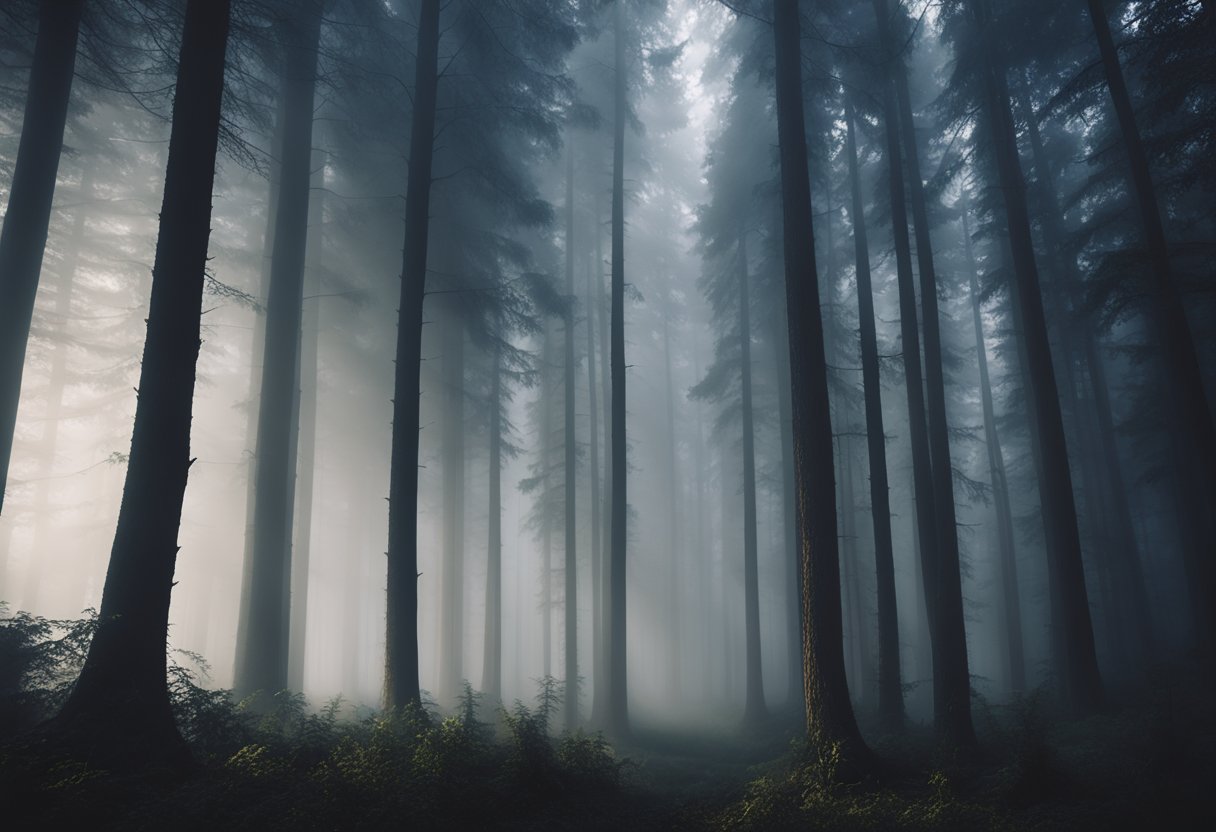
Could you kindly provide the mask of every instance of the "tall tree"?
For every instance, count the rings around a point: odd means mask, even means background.
[[[162,755],[181,762],[189,756],[174,722],[167,689],[167,626],[183,498],[190,464],[190,429],[200,337],[201,312],[230,15],[229,0],[192,0],[187,4],[178,67],[169,150],[135,420],[124,491],[97,624],[79,679],[53,725],[64,732],[98,733],[120,748],[139,747],[139,755]]]
[[[564,524],[565,536],[564,569],[564,714],[567,729],[573,731],[578,719],[577,582],[577,539],[576,502],[577,450],[575,424],[576,367],[574,334],[575,316],[574,274],[575,268],[574,235],[575,210],[574,201],[574,164],[573,147],[568,147],[566,168],[565,291],[568,304],[565,317],[563,366],[564,372]]]
[[[878,703],[880,717],[888,729],[899,729],[904,721],[893,547],[890,517],[890,500],[886,458],[886,441],[881,401],[881,382],[867,231],[855,136],[855,115],[851,101],[846,103],[846,140],[852,203],[851,211],[855,251],[866,432],[869,460],[871,509],[873,530],[878,612]]]
[[[1040,500],[1047,541],[1049,589],[1053,614],[1055,669],[1065,702],[1076,712],[1096,709],[1102,699],[1102,686],[1098,668],[1083,567],[1076,511],[1056,378],[1048,338],[1039,277],[1033,246],[1025,186],[1017,146],[1006,72],[993,28],[993,17],[987,0],[968,0],[968,9],[978,30],[984,101],[1002,196],[1015,277],[1012,295],[1028,370],[1030,410],[1043,473],[1040,479]]]
[[[421,342],[425,289],[438,73],[439,0],[420,0],[418,21],[414,91],[405,218],[405,232],[394,385],[392,444],[390,462],[389,528],[387,560],[387,587],[385,707],[400,708],[409,703],[420,704],[418,657],[417,536],[418,449]]]
[[[27,346],[48,231],[76,59],[78,35],[85,0],[40,0],[38,27],[19,146],[0,241],[0,355],[0,513],[3,508]]]
[[[249,623],[240,627],[246,640],[238,645],[233,687],[241,694],[274,693],[287,687],[290,612],[289,597],[295,482],[293,477],[297,451],[298,373],[312,167],[313,108],[323,4],[320,0],[309,0],[301,11],[282,21],[284,60],[282,161],[266,311],[264,358],[259,399],[257,445],[254,452],[255,483],[253,561],[247,572],[250,585],[241,614]]]
[[[798,0],[774,0],[775,77],[784,228],[783,239],[790,359],[795,472],[798,503],[797,513],[802,599],[803,666],[807,732],[815,739],[840,742],[851,759],[859,761],[869,755],[856,724],[845,679],[834,477],[832,459],[833,442],[817,274],[815,262],[803,102]]]
[[[610,444],[611,510],[609,605],[609,680],[607,710],[607,728],[616,736],[628,734],[626,615],[627,496],[626,395],[624,331],[624,137],[627,118],[625,44],[622,0],[616,0],[613,7],[614,50],[613,113],[613,157],[612,178],[610,318],[611,364],[611,439]]]

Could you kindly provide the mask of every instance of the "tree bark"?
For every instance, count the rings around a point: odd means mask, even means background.
[[[851,189],[853,234],[854,238],[866,431],[869,462],[871,510],[874,540],[878,629],[878,709],[884,728],[893,731],[900,729],[904,721],[897,608],[884,423],[881,402],[881,383],[867,230],[864,212],[864,202],[857,157],[853,107],[850,101],[846,105],[846,141]]]
[[[1065,703],[1076,712],[1094,711],[1102,701],[1102,687],[1097,663],[1081,553],[1074,496],[1056,380],[1048,339],[1037,265],[1034,257],[1029,214],[1004,68],[1000,63],[987,0],[970,0],[983,42],[984,63],[981,67],[999,179],[1003,196],[1015,276],[1013,295],[1020,322],[1028,370],[1028,397],[1044,475],[1040,480],[1042,512],[1047,539],[1049,589],[1055,616],[1056,670]]]
[[[66,733],[76,728],[109,736],[126,748],[139,746],[141,759],[160,754],[181,763],[189,754],[174,724],[167,689],[166,637],[182,504],[190,463],[190,428],[200,337],[201,310],[230,13],[228,0],[189,0],[185,16],[147,328],[132,441],[124,491],[96,629],[82,671],[55,724]]]
[[[737,249],[740,354],[741,362],[742,462],[744,535],[743,557],[746,667],[745,672],[745,722],[753,725],[767,718],[761,661],[756,494],[752,384],[749,280],[745,230],[741,229],[738,236]]]
[[[801,70],[800,23],[797,0],[774,0],[776,94],[784,229],[783,234],[791,378],[791,393],[802,603],[803,667],[807,731],[817,741],[841,743],[846,758],[859,762],[870,755],[856,725],[845,678],[834,476],[832,466],[833,442],[817,275],[814,256],[812,217],[806,147]]]
[[[266,309],[266,340],[259,407],[255,463],[254,543],[249,578],[248,605],[240,611],[247,621],[234,672],[234,688],[241,696],[261,691],[271,695],[287,687],[290,611],[291,537],[295,499],[294,464],[297,454],[298,372],[311,178],[313,109],[322,9],[320,0],[310,0],[300,18],[284,24],[284,138],[279,200],[275,218],[275,232]]]
[[[40,0],[38,29],[17,155],[8,204],[0,236],[0,348],[0,509],[2,513],[27,345],[47,237],[73,77],[79,27],[85,0]]]
[[[418,659],[417,534],[418,451],[421,342],[425,288],[438,71],[439,0],[420,0],[416,57],[414,97],[406,204],[405,233],[394,386],[392,446],[390,464],[389,522],[387,565],[385,706],[397,710],[408,703],[420,704]]]
[[[599,460],[599,422],[595,336],[595,317],[600,293],[596,292],[593,280],[594,268],[589,266],[586,277],[585,305],[587,325],[587,351],[589,402],[589,466],[590,470],[591,558],[592,649],[593,701],[601,695],[601,685],[598,677],[602,670],[603,658],[602,594],[603,590],[602,570],[603,565],[600,469]]]

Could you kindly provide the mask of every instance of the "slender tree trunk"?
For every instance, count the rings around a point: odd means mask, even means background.
[[[181,510],[190,462],[190,428],[200,336],[201,310],[230,13],[228,0],[190,0],[186,8],[146,337],[131,448],[123,496],[96,629],[82,671],[55,724],[66,733],[76,729],[107,735],[124,747],[139,746],[141,759],[157,754],[183,762],[189,755],[174,722],[167,690],[166,639]]]
[[[0,241],[0,360],[0,513],[2,509],[13,442],[26,350],[46,243],[73,77],[79,29],[84,0],[41,0],[37,35],[29,81],[19,146]]]
[[[1066,704],[1080,713],[1100,706],[1102,687],[1097,663],[1082,561],[1076,511],[1054,368],[1049,346],[1038,273],[1034,257],[1028,208],[1004,68],[1000,65],[987,0],[972,0],[972,7],[986,45],[982,52],[986,59],[981,71],[985,85],[989,118],[1001,189],[1003,194],[1015,275],[1013,291],[1029,372],[1028,394],[1044,475],[1040,481],[1042,512],[1047,539],[1049,587],[1058,616],[1056,669]]]
[[[626,394],[624,334],[624,194],[623,180],[625,122],[627,117],[624,34],[622,0],[617,0],[614,7],[614,124],[612,189],[611,346],[612,415],[611,424],[611,518],[609,612],[610,626],[608,728],[617,738],[629,733],[628,704],[626,625],[627,481],[626,440]]]
[[[461,310],[455,302],[443,304],[442,357],[443,388],[441,441],[443,450],[443,508],[442,627],[440,637],[440,680],[436,696],[443,705],[453,704],[460,693],[463,678],[464,584],[464,530],[465,462],[464,371],[465,329]]]
[[[240,610],[248,623],[244,630],[247,641],[238,652],[233,688],[242,695],[260,691],[271,694],[287,688],[290,611],[291,537],[295,499],[294,464],[297,454],[298,371],[311,177],[313,110],[322,9],[320,0],[310,0],[300,17],[285,26],[284,140],[279,203],[276,210],[275,239],[266,312],[266,342],[259,409],[255,469],[254,544],[247,607]]]
[[[948,700],[937,693],[939,687],[949,691],[950,685],[944,679],[947,652],[937,634],[939,550],[930,448],[926,418],[915,288],[913,278],[902,160],[899,139],[899,121],[893,85],[889,77],[883,83],[884,116],[889,185],[899,298],[900,326],[912,461],[916,535],[931,647],[935,723],[943,730],[951,724],[949,714],[940,712]],[[875,6],[881,19],[884,6],[880,0]]]
[[[296,501],[294,541],[291,575],[288,675],[288,690],[303,692],[308,606],[308,600],[316,456],[316,425],[318,382],[318,344],[320,329],[320,291],[323,269],[323,229],[325,169],[326,155],[314,152],[314,194],[310,196],[308,248],[298,376],[298,460],[296,470]]]
[[[796,500],[792,424],[791,381],[789,362],[787,316],[783,299],[778,299],[774,329],[773,350],[775,357],[781,444],[783,540],[782,553],[783,572],[787,585],[785,604],[788,675],[786,697],[798,722],[804,718],[805,708],[802,673],[802,646],[800,572],[797,535]]]
[[[795,472],[798,501],[798,534],[801,571],[804,692],[808,733],[817,740],[843,743],[847,757],[860,762],[869,754],[855,722],[845,676],[843,651],[835,489],[832,467],[832,430],[814,248],[801,78],[800,24],[797,0],[774,0],[775,69],[784,233],[785,274],[790,356]]]
[[[418,670],[417,525],[419,410],[421,343],[425,289],[438,70],[439,0],[420,0],[409,168],[406,201],[405,237],[394,385],[392,443],[390,473],[386,637],[385,703],[387,708],[399,708],[408,703],[420,703]]]
[[[853,229],[855,248],[863,385],[870,481],[870,494],[875,556],[876,592],[878,608],[878,710],[885,729],[893,731],[901,728],[904,721],[904,707],[902,689],[889,488],[885,447],[886,441],[881,402],[881,385],[873,294],[863,196],[857,157],[853,109],[850,101],[846,106],[847,148],[851,188]]]
[[[741,229],[738,238],[738,288],[741,371],[741,387],[744,539],[743,563],[744,585],[746,677],[745,722],[755,724],[766,719],[767,711],[764,697],[761,659],[756,502],[756,491],[752,383],[749,278],[745,231]]]
[[[997,520],[997,540],[1001,582],[1002,616],[1009,688],[1014,695],[1026,691],[1025,662],[1020,603],[1020,594],[1013,523],[1005,465],[998,434],[988,366],[977,279],[977,271],[972,243],[967,196],[964,190],[961,205],[965,252],[968,267],[969,289],[977,347],[977,357],[987,453]]]
[[[34,497],[34,523],[30,562],[21,604],[26,611],[38,609],[38,595],[47,559],[46,538],[53,524],[51,498],[55,462],[67,375],[68,348],[65,342],[56,342],[52,353],[43,419],[43,432],[40,442],[40,470]],[[79,196],[80,206],[75,209],[72,230],[59,272],[55,300],[55,321],[62,323],[70,316],[81,251],[85,243],[86,221],[86,207],[93,195],[93,168],[87,165],[82,172]]]
[[[682,629],[682,617],[683,613],[681,573],[683,547],[680,536],[681,517],[680,484],[677,441],[675,426],[675,388],[673,370],[670,323],[675,312],[671,302],[671,286],[664,293],[664,310],[662,325],[665,375],[665,427],[668,498],[666,565],[668,633],[667,687],[673,702],[682,700],[683,658],[685,654]]]
[[[705,485],[709,472],[705,464],[705,440],[702,409],[699,400],[695,406],[696,435],[693,452],[694,478],[696,485],[696,543],[694,551],[698,560],[696,564],[698,609],[701,613],[697,618],[701,647],[699,654],[702,681],[701,694],[707,697],[710,686],[709,666],[712,648],[709,636],[713,621],[710,602],[710,576],[712,565],[705,535]],[[693,355],[693,378],[700,378],[699,351],[700,346],[694,334]]]
[[[592,643],[593,701],[602,694],[600,676],[603,659],[602,595],[603,587],[602,572],[601,499],[599,454],[599,422],[594,319],[599,297],[593,282],[594,268],[589,264],[586,277],[585,305],[587,325],[587,353],[589,404],[589,461],[590,465],[591,565]]]
[[[573,732],[578,720],[577,601],[577,532],[576,513],[577,441],[575,425],[575,378],[576,374],[574,336],[575,313],[574,270],[574,168],[573,147],[567,147],[565,260],[566,272],[566,295],[569,305],[566,316],[564,338],[564,481],[565,535],[564,592],[565,642],[564,670],[565,676],[564,707],[566,729]]]
[[[501,496],[502,430],[502,368],[501,347],[496,344],[494,348],[490,400],[487,571],[482,691],[488,703],[493,706],[501,702],[502,682],[502,553],[501,530],[502,501]]]
[[[601,527],[597,530],[601,541],[601,563],[597,575],[599,583],[600,617],[600,635],[596,642],[599,653],[595,660],[592,723],[597,726],[607,725],[610,690],[610,586],[612,509],[611,426],[612,415],[609,328],[607,320],[609,301],[602,270],[603,265],[602,236],[597,225],[595,251],[594,290],[596,321],[599,333],[601,397],[601,403],[604,431],[604,453],[603,488],[601,498]]]
[[[552,371],[555,364],[552,333],[546,320],[543,333],[544,343],[542,356],[541,391],[540,404],[542,409],[540,458],[541,462],[541,513],[542,529],[541,598],[542,620],[542,678],[549,678],[552,674],[552,537],[554,521],[552,506],[551,453],[553,428]]]
[[[934,604],[930,612],[937,624],[934,629],[935,651],[939,658],[934,679],[934,709],[936,726],[953,744],[967,749],[977,745],[970,710],[970,687],[951,458],[945,396],[944,367],[941,343],[937,280],[906,72],[894,47],[887,0],[876,0],[879,28],[889,63],[889,74],[894,81],[915,235],[920,287],[930,458],[937,546],[935,555]]]

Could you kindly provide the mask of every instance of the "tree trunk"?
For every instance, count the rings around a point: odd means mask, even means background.
[[[565,253],[567,310],[564,337],[564,507],[565,511],[564,592],[565,643],[564,648],[564,713],[566,729],[573,732],[578,720],[577,602],[577,586],[576,557],[577,531],[576,514],[577,440],[575,426],[575,358],[574,335],[575,313],[574,274],[574,170],[573,147],[567,147]]]
[[[319,0],[310,0],[299,20],[284,24],[284,138],[279,200],[275,218],[275,233],[266,310],[266,340],[259,407],[255,471],[254,541],[247,606],[240,611],[247,621],[234,672],[234,689],[243,696],[260,690],[270,695],[287,687],[291,553],[295,483],[292,475],[297,452],[297,385],[311,176],[313,109],[322,8]]]
[[[441,572],[442,602],[439,662],[440,668],[437,700],[444,706],[454,704],[462,692],[464,629],[464,499],[465,493],[464,366],[465,332],[462,311],[453,299],[459,295],[448,295],[441,314],[443,328],[441,333],[443,386],[441,440],[443,457],[442,476],[443,559]]]
[[[167,689],[166,638],[182,504],[190,463],[190,428],[200,336],[201,311],[230,12],[228,0],[190,0],[185,13],[166,175],[136,413],[124,491],[96,629],[81,674],[55,724],[67,733],[77,728],[106,735],[125,748],[138,746],[141,759],[153,754],[184,762],[189,754],[174,724]]]
[[[611,299],[611,493],[610,581],[609,592],[609,672],[608,729],[613,736],[622,737],[629,733],[628,706],[626,625],[627,481],[626,440],[626,397],[624,323],[624,198],[623,178],[625,122],[627,118],[624,35],[622,0],[618,0],[614,5],[614,117],[612,190]]]
[[[597,222],[593,292],[596,321],[599,333],[601,400],[600,404],[604,428],[604,454],[605,460],[601,498],[600,527],[592,530],[601,540],[601,562],[597,571],[600,633],[595,642],[594,690],[591,723],[597,726],[605,725],[608,720],[610,635],[610,583],[612,510],[611,433],[611,383],[609,329],[607,320],[609,297],[603,278],[602,236]]]
[[[501,702],[502,680],[502,555],[501,530],[502,506],[501,491],[502,441],[502,374],[501,347],[496,344],[494,348],[490,398],[487,571],[482,692],[488,704],[494,707]]]
[[[303,692],[307,624],[310,562],[316,456],[316,425],[318,382],[318,343],[320,328],[320,291],[323,269],[323,223],[325,153],[314,153],[314,180],[316,193],[310,196],[305,290],[298,375],[298,445],[294,542],[291,573],[288,673],[288,690]]]
[[[893,731],[902,728],[904,717],[892,535],[890,517],[890,499],[885,448],[886,441],[881,402],[881,383],[866,222],[864,214],[864,202],[857,158],[853,107],[849,101],[846,113],[847,147],[852,204],[864,401],[869,462],[871,511],[874,538],[878,629],[878,709],[884,728]]]
[[[409,168],[406,201],[405,235],[394,386],[387,564],[385,707],[398,709],[408,703],[420,704],[418,660],[417,533],[418,455],[421,342],[425,288],[438,69],[439,0],[420,0]]]
[[[1017,695],[1026,692],[1025,662],[1020,603],[1020,591],[1017,567],[1014,530],[1004,459],[997,430],[994,405],[990,382],[977,279],[977,272],[968,217],[969,205],[965,190],[961,199],[961,208],[970,297],[977,348],[977,358],[987,454],[997,520],[998,553],[1001,582],[1002,613],[1010,693]]]
[[[746,679],[745,722],[753,725],[764,720],[768,714],[764,697],[761,658],[757,536],[755,459],[753,418],[749,278],[745,231],[740,229],[737,246],[738,274],[739,329],[741,365],[742,460],[744,535],[743,565],[744,585]]]
[[[19,146],[0,241],[0,354],[0,513],[2,509],[12,449],[27,344],[47,237],[73,77],[79,29],[84,0],[41,0],[37,35],[29,81]]]
[[[671,303],[671,285],[664,292],[664,307],[662,323],[665,376],[665,428],[668,498],[666,561],[667,605],[667,688],[672,701],[682,701],[681,681],[683,676],[682,591],[681,575],[682,551],[680,534],[681,516],[678,453],[675,425],[675,388],[673,373],[670,323],[675,312]],[[672,280],[669,274],[667,279],[670,285]]]
[[[939,731],[951,725],[950,715],[940,709],[948,700],[946,695],[938,695],[938,687],[950,691],[950,684],[944,680],[947,651],[938,635],[938,595],[939,549],[933,480],[925,406],[915,288],[913,278],[902,160],[899,137],[899,120],[892,80],[888,76],[883,83],[884,118],[888,175],[899,298],[900,326],[912,461],[916,535],[929,633],[932,664],[934,715]],[[885,4],[878,0],[875,9],[882,20]]]
[[[553,337],[548,320],[544,323],[540,402],[542,410],[540,459],[541,467],[541,495],[540,499],[542,560],[540,572],[541,585],[542,635],[542,679],[552,676],[552,536],[554,518],[552,507],[551,452],[553,428],[552,419],[552,370],[555,365]]]
[[[1098,0],[1086,0],[1128,159],[1130,190],[1138,209],[1157,293],[1151,300],[1149,319],[1164,353],[1165,387],[1171,408],[1188,438],[1186,488],[1197,495],[1197,517],[1209,517],[1207,528],[1201,529],[1199,547],[1187,546],[1184,556],[1195,619],[1195,642],[1210,660],[1216,628],[1216,571],[1211,554],[1212,532],[1210,519],[1216,511],[1216,431],[1190,324],[1170,260],[1156,189],[1104,7]]]
[[[934,708],[936,728],[956,746],[969,749],[977,745],[970,710],[970,687],[951,458],[944,386],[944,368],[941,344],[937,280],[906,72],[894,46],[887,0],[875,0],[880,34],[889,63],[888,72],[894,82],[916,243],[924,340],[924,364],[927,400],[930,464],[934,501],[937,548],[935,553],[934,604],[930,612],[936,621],[934,629],[935,650],[939,657],[934,679]]]
[[[805,708],[802,673],[802,658],[801,599],[799,573],[792,425],[787,317],[783,299],[778,299],[773,344],[778,392],[778,412],[781,441],[783,543],[781,551],[784,577],[787,583],[785,606],[788,674],[787,679],[787,701],[799,722],[804,718]]]
[[[603,658],[602,639],[603,635],[602,620],[602,571],[601,498],[599,459],[599,423],[595,336],[595,311],[598,306],[599,293],[595,291],[593,280],[594,269],[589,266],[586,277],[586,291],[584,304],[587,324],[587,354],[589,397],[589,465],[590,469],[591,559],[592,647],[593,700],[601,694],[599,678]]]
[[[814,248],[801,78],[800,25],[797,0],[774,0],[776,94],[784,229],[783,233],[790,360],[795,474],[798,503],[798,537],[801,566],[803,666],[807,732],[816,740],[842,743],[846,758],[860,762],[870,754],[858,732],[848,692],[844,666],[835,492],[832,464],[832,430]]]
[[[1028,396],[1043,472],[1040,482],[1040,494],[1048,551],[1048,577],[1053,609],[1057,612],[1055,642],[1058,646],[1055,667],[1066,703],[1076,712],[1091,711],[1100,705],[1102,694],[1086,590],[1073,491],[1056,380],[1048,339],[1037,266],[1035,262],[1027,202],[1004,68],[1000,65],[987,0],[972,0],[972,7],[986,45],[982,51],[985,58],[981,71],[986,89],[986,102],[1006,215],[1015,276],[1013,293],[1028,367]]]

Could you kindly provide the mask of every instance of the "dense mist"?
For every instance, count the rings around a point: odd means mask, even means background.
[[[1208,0],[871,0],[12,0],[0,15],[0,704],[1,771],[32,822],[85,818],[104,802],[103,824],[164,824],[188,784],[242,776],[247,822],[294,828],[381,828],[408,816],[439,828],[567,828],[583,810],[597,828],[1024,828],[1041,810],[1056,828],[1173,827],[1201,816],[1189,792],[1216,764],[1208,708],[1216,641],[1216,274],[1216,13]],[[173,771],[128,800],[82,786],[56,810],[40,804],[58,760],[84,760],[101,772]],[[1134,762],[1169,757],[1185,775],[1123,783]],[[916,808],[951,795],[949,810],[896,812],[879,794]],[[295,815],[266,802],[273,793],[295,794]],[[836,789],[859,781],[874,800]]]

